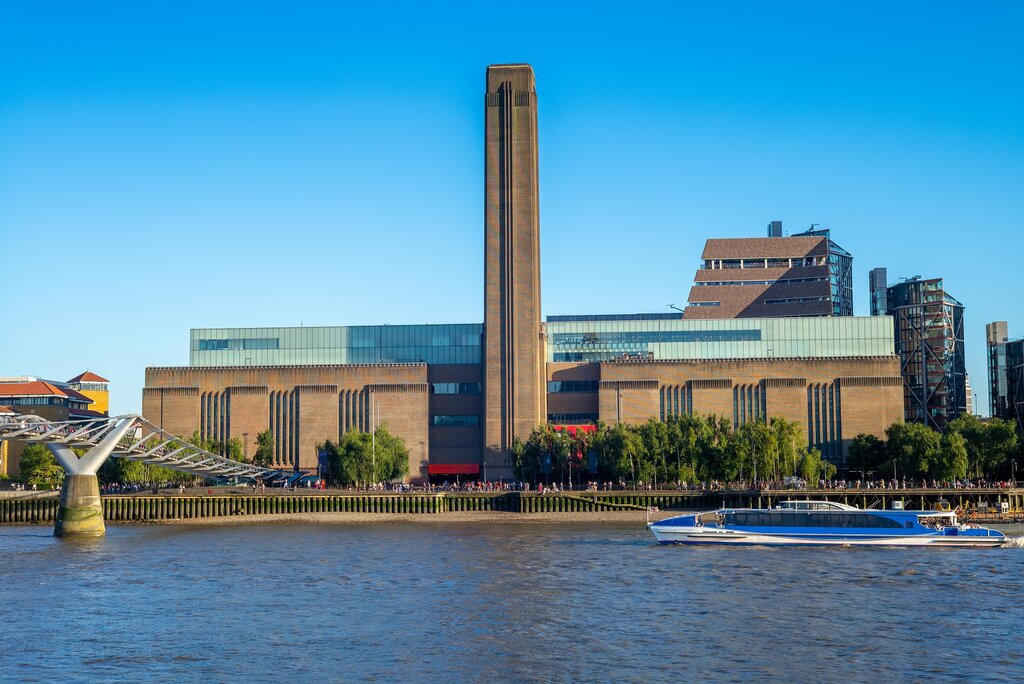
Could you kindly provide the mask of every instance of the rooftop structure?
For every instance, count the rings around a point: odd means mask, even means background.
[[[828,230],[811,229],[791,237],[781,237],[781,222],[773,221],[769,226],[769,238],[707,239],[702,256],[703,264],[696,274],[684,316],[688,319],[814,316],[849,316],[853,314],[852,256],[832,241]]]
[[[723,359],[865,357],[892,355],[894,351],[893,319],[889,317],[767,318],[732,320],[639,319],[632,316],[620,317],[601,316],[592,318],[578,317],[572,321],[549,318],[546,327],[548,362],[594,362],[619,358],[678,359]]]
[[[396,363],[475,364],[481,363],[481,340],[483,325],[477,324],[448,324],[306,327],[229,328],[195,329],[191,331],[189,348],[190,366],[197,367]]]

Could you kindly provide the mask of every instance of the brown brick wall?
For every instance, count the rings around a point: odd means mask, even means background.
[[[429,395],[428,386],[424,383],[392,383],[390,384],[372,384],[368,386],[372,402],[376,409],[378,425],[386,425],[392,433],[403,437],[409,453],[409,477],[415,481],[423,481],[427,476],[427,467],[429,460]]]
[[[275,465],[311,470],[316,468],[316,445],[327,439],[338,441],[345,416],[341,413],[343,396],[352,398],[350,417],[355,428],[370,430],[369,397],[373,393],[375,402],[379,399],[379,421],[387,422],[392,432],[404,439],[410,452],[410,473],[414,478],[424,469],[428,453],[429,391],[426,364],[380,364],[372,365],[298,366],[207,368],[192,367],[148,368],[143,396],[143,416],[170,432],[187,437],[200,427],[200,395],[230,393],[230,436],[241,437],[247,432],[250,457],[255,451],[255,435],[269,428],[275,433]]]
[[[902,422],[904,416],[902,379],[897,378],[839,378],[842,402],[842,437],[844,444],[844,453],[850,442],[859,434],[870,434],[885,439],[884,429],[895,422]]]
[[[297,428],[296,443],[298,468],[304,470],[315,470],[318,462],[317,445],[328,439],[335,441],[339,438],[338,405],[338,386],[334,384],[321,384],[319,385],[299,385],[294,388],[297,398]]]
[[[147,381],[147,385],[143,390],[143,416],[152,423],[169,433],[188,439],[200,426],[200,389],[198,385],[184,382],[180,385],[164,384],[158,380],[156,384]]]
[[[257,435],[268,428],[269,404],[269,388],[264,384],[254,386],[238,386],[226,388],[230,398],[230,431],[227,438],[237,438],[243,442],[243,455],[247,460],[251,461],[257,449]]]
[[[692,399],[691,413],[721,415],[733,421],[734,389],[741,385],[756,387],[764,384],[767,418],[778,416],[798,423],[808,435],[809,388],[814,388],[821,403],[819,409],[822,430],[827,434],[833,424],[842,442],[842,455],[855,434],[867,433],[883,436],[885,428],[902,417],[903,399],[898,356],[862,358],[705,360],[697,361],[646,361],[604,362],[600,364],[601,386],[599,404],[600,419],[614,425],[616,414],[615,385],[628,381],[653,383],[655,389],[620,391],[623,422],[642,422],[649,417],[660,415],[661,390],[667,387],[685,387]],[[826,413],[829,406],[839,412],[837,417]]]
[[[598,398],[600,419],[609,425],[615,425],[620,421],[626,424],[642,424],[652,417],[657,418],[659,414],[659,381],[648,378],[639,380],[601,381],[599,385]]]

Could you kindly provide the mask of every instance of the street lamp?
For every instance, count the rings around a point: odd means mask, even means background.
[[[1014,458],[1012,461],[1011,459],[1012,472],[1011,479],[1013,486],[1016,486],[1016,478],[1015,474],[1016,468],[1016,461]]]
[[[892,462],[893,462],[894,474],[894,482],[896,481],[897,477],[897,469],[896,471],[897,463],[897,459],[893,459]]]
[[[681,313],[685,314],[684,310],[672,304],[667,304],[666,306]]]

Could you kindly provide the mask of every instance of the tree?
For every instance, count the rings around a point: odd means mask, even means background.
[[[922,477],[928,473],[934,461],[941,457],[940,446],[941,438],[938,432],[921,423],[895,423],[886,429],[888,458],[895,459],[905,476]]]
[[[968,471],[974,477],[990,476],[999,471],[1008,470],[1007,465],[1017,447],[1018,439],[1015,427],[1012,422],[994,418],[984,423],[974,415],[964,413],[949,423],[948,430],[961,434],[964,439],[969,462]]]
[[[20,464],[20,476],[23,482],[45,488],[53,489],[62,483],[64,474],[63,470],[47,447],[40,444],[30,444],[25,447],[21,455]]]
[[[336,483],[361,485],[403,479],[408,473],[408,451],[403,440],[389,432],[386,425],[381,425],[374,434],[357,431],[346,432],[339,444],[334,444],[330,439],[317,447],[327,453],[329,478]]]
[[[886,446],[884,442],[874,435],[862,433],[856,436],[851,443],[848,450],[848,466],[849,470],[860,473],[862,478],[866,479],[868,472],[877,470],[887,457]]]
[[[809,486],[817,486],[819,480],[827,477],[827,470],[826,466],[831,465],[826,462],[823,462],[821,452],[815,448],[804,447],[800,456],[797,473]]]
[[[783,477],[795,474],[800,457],[802,445],[806,443],[804,432],[799,423],[779,418],[771,418],[770,426],[775,435],[776,446],[781,473]]]
[[[236,437],[231,437],[224,445],[223,452],[226,457],[233,461],[244,463],[247,462],[244,455],[244,446],[241,440]]]
[[[260,467],[269,468],[273,462],[274,448],[274,437],[270,429],[258,433],[257,438],[257,449],[253,459],[253,464]]]
[[[935,479],[947,481],[966,477],[968,466],[968,455],[966,447],[966,440],[962,434],[954,430],[949,430],[942,436],[941,445],[942,458],[934,461],[928,474]]]

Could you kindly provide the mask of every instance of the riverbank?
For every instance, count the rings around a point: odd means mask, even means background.
[[[681,514],[681,511],[659,511],[647,514],[644,510],[551,513],[523,513],[492,511],[468,512],[445,512],[427,516],[419,514],[370,513],[305,513],[246,515],[227,517],[128,522],[116,524],[146,524],[200,526],[264,525],[328,525],[414,523],[428,525],[495,523],[537,523],[542,524],[575,523],[634,523],[640,525]]]

